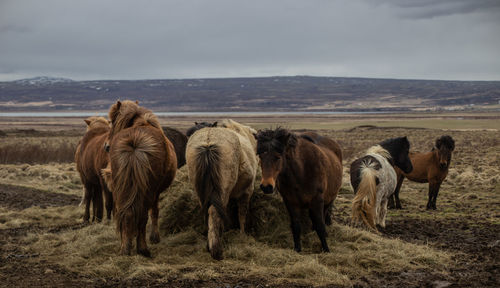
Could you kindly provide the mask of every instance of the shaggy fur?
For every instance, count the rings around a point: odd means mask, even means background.
[[[412,173],[406,173],[400,169],[396,168],[397,178],[398,182],[393,195],[389,200],[389,207],[392,208],[402,209],[399,197],[400,188],[405,178],[418,183],[429,183],[427,209],[436,209],[436,200],[442,183],[447,176],[452,154],[455,147],[455,143],[451,136],[445,135],[436,139],[435,146],[430,152],[422,153],[410,153],[410,157],[413,167]]]
[[[328,252],[329,248],[326,241],[326,229],[325,224],[331,224],[331,208],[340,188],[342,180],[342,156],[340,146],[335,141],[312,132],[296,135],[285,129],[277,128],[278,129],[260,131],[257,136],[257,152],[261,161],[262,175],[262,181],[260,186],[264,193],[271,193],[277,188],[288,210],[291,222],[291,227],[294,240],[294,248],[297,252],[301,251],[300,234],[300,217],[302,209],[308,209],[311,220],[321,242],[323,251]]]
[[[101,175],[100,171],[107,166],[109,159],[108,154],[103,150],[105,140],[108,136],[110,128],[109,123],[105,118],[93,116],[84,120],[87,125],[87,129],[86,133],[80,141],[76,149],[75,158],[76,167],[81,179],[83,185],[84,185],[82,201],[85,205],[84,222],[88,222],[90,218],[90,204],[93,203],[93,214],[92,221],[100,221],[103,217],[103,193],[106,200],[107,219],[111,218],[113,204],[111,192],[107,188]]]
[[[376,224],[385,227],[385,223],[388,199],[393,193],[397,183],[394,165],[406,171],[410,171],[413,169],[408,156],[409,144],[407,137],[387,139],[378,145],[369,148],[364,156],[355,160],[351,165],[350,172],[351,180],[351,184],[356,195],[353,200],[352,209],[352,217],[353,223],[357,223],[362,222],[370,228],[377,232]]]
[[[165,135],[172,143],[175,149],[175,151],[177,159],[177,167],[178,169],[185,165],[186,163],[185,154],[187,142],[187,137],[183,133],[176,129],[169,127],[162,127],[163,131]]]
[[[189,138],[186,150],[186,157],[189,178],[194,187],[208,222],[208,248],[213,259],[222,259],[223,255],[221,239],[226,215],[226,209],[230,198],[238,200],[238,215],[241,233],[245,233],[245,225],[249,202],[253,189],[258,166],[257,162],[255,140],[253,135],[254,129],[230,120],[223,120],[221,127],[208,127],[197,130]]]
[[[118,102],[111,107],[109,115],[113,125],[108,140],[109,145],[110,163],[109,167],[103,170],[103,175],[109,188],[113,191],[115,203],[115,217],[116,225],[121,237],[121,245],[120,254],[130,255],[132,243],[132,237],[137,236],[137,253],[149,257],[151,256],[145,239],[148,216],[148,211],[151,210],[152,226],[150,241],[156,243],[160,242],[158,227],[158,202],[159,194],[171,184],[175,176],[177,163],[173,145],[164,135],[157,119],[152,112],[130,101]]]

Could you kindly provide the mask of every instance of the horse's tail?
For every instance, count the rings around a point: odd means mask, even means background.
[[[112,166],[116,167],[116,171],[111,171],[107,168],[101,171],[106,181],[112,184],[107,186],[112,189],[115,206],[115,217],[117,230],[122,236],[124,231],[126,235],[136,235],[139,221],[143,221],[142,217],[148,213],[145,203],[147,200],[152,201],[152,199],[148,199],[149,176],[153,173],[150,162],[150,156],[158,153],[158,144],[156,140],[144,131],[137,130],[132,132],[126,137],[117,140],[110,151]],[[107,180],[111,177],[111,181]]]
[[[215,144],[210,144],[197,147],[195,159],[196,159],[195,181],[194,186],[202,205],[202,210],[206,220],[208,215],[208,248],[213,258],[218,260],[222,259],[222,248],[221,237],[224,223],[227,219],[226,211],[221,198],[222,194],[221,179],[221,155],[220,148]]]
[[[360,168],[360,174],[361,181],[359,185],[355,196],[353,200],[352,211],[352,218],[354,222],[359,222],[361,219],[367,226],[376,230],[375,224],[376,210],[376,194],[377,190],[376,175],[376,170],[371,162],[365,163],[364,161]]]

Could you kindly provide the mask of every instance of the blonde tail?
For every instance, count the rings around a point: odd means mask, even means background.
[[[354,223],[358,223],[361,220],[369,227],[376,231],[375,221],[376,213],[376,193],[377,189],[376,184],[376,171],[373,166],[374,165],[370,162],[366,163],[363,163],[361,167],[361,181],[358,187],[357,192],[353,200],[352,213],[352,219]]]

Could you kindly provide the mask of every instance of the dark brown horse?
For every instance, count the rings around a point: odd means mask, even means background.
[[[177,159],[177,167],[178,169],[185,165],[186,163],[185,153],[186,149],[187,140],[187,136],[178,130],[170,127],[162,127],[163,131],[165,135],[170,141],[173,144],[175,151]]]
[[[213,127],[217,127],[218,122],[211,123],[207,122],[195,122],[194,121],[195,125],[187,130],[186,135],[188,137],[189,137],[197,131],[203,128],[208,127],[208,128]]]
[[[260,131],[257,136],[257,153],[261,159],[262,177],[261,188],[265,194],[272,193],[276,187],[283,199],[290,216],[295,251],[301,252],[300,236],[301,232],[300,217],[302,209],[308,209],[314,228],[321,241],[323,251],[328,252],[329,248],[326,239],[327,234],[325,224],[331,224],[331,208],[340,188],[342,180],[342,156],[340,146],[335,141],[312,132],[308,132],[301,135],[296,135],[282,128]]]
[[[109,117],[112,123],[112,127],[110,131],[106,146],[110,156],[110,165],[102,171],[107,184],[112,192],[115,203],[115,221],[121,237],[121,246],[120,255],[130,255],[133,237],[136,236],[137,246],[137,253],[149,257],[151,256],[145,240],[148,211],[151,210],[152,230],[150,234],[150,242],[157,244],[160,240],[158,228],[158,206],[159,194],[165,190],[172,182],[176,173],[177,162],[173,145],[165,136],[155,115],[149,110],[139,106],[135,102],[129,101],[118,102],[109,110]]]
[[[402,209],[399,197],[400,189],[405,177],[412,181],[420,183],[429,183],[429,187],[427,209],[436,209],[436,201],[441,184],[446,178],[451,160],[451,156],[455,147],[455,143],[452,137],[447,135],[445,135],[436,139],[435,147],[430,152],[422,153],[410,153],[410,159],[414,168],[411,173],[406,173],[399,169],[396,169],[398,182],[393,195],[389,200],[389,207],[391,208]]]
[[[103,193],[106,200],[107,219],[111,219],[113,203],[111,192],[107,188],[101,175],[101,169],[105,168],[109,161],[108,155],[103,149],[105,140],[108,136],[110,128],[110,124],[105,118],[93,116],[84,120],[87,125],[87,131],[77,147],[75,155],[75,161],[84,189],[84,195],[82,201],[85,205],[84,222],[88,222],[90,217],[90,204],[92,201],[93,207],[93,214],[92,221],[100,221],[103,217]]]

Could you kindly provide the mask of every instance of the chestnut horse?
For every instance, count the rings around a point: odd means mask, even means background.
[[[109,162],[109,158],[107,154],[103,149],[105,141],[109,134],[110,126],[109,121],[102,117],[93,116],[84,120],[87,125],[87,129],[86,133],[80,141],[75,152],[75,159],[76,167],[84,187],[84,194],[81,202],[85,204],[84,222],[88,222],[90,217],[90,204],[92,201],[93,207],[93,214],[92,221],[100,221],[103,217],[103,193],[106,200],[107,219],[111,219],[111,215],[113,206],[113,202],[111,193],[107,188],[101,175],[101,169],[105,168]]]
[[[254,183],[258,167],[258,160],[256,154],[256,141],[254,137],[255,130],[250,127],[241,124],[229,119],[224,119],[219,127],[197,127],[189,138],[186,151],[186,157],[189,178],[198,196],[205,219],[208,225],[207,246],[212,258],[219,260],[223,258],[221,238],[225,222],[228,222],[226,209],[230,198],[238,200],[238,215],[241,233],[245,234],[245,225],[249,202],[254,190]]]
[[[407,173],[411,172],[413,168],[408,155],[410,146],[407,137],[400,137],[386,140],[368,149],[365,156],[357,159],[351,164],[350,171],[351,184],[356,195],[353,200],[352,209],[352,219],[355,224],[361,220],[370,228],[377,232],[376,223],[385,228],[385,221],[387,210],[387,204],[389,196],[393,193],[397,183],[396,174],[394,167],[398,167]]]
[[[310,132],[297,135],[283,128],[276,129],[260,131],[257,135],[257,153],[260,158],[262,173],[262,180],[260,187],[264,193],[269,194],[273,192],[275,188],[279,191],[287,208],[290,217],[295,251],[300,252],[301,248],[300,236],[301,232],[300,217],[302,209],[308,209],[313,227],[320,239],[323,252],[330,252],[326,239],[327,235],[325,224],[331,225],[331,208],[341,186],[342,178],[342,156],[340,147],[338,143],[326,137]]]
[[[406,173],[396,168],[397,178],[397,185],[395,189],[394,196],[389,197],[389,207],[391,208],[402,209],[399,197],[400,189],[405,177],[412,181],[420,183],[429,183],[428,200],[427,209],[436,209],[436,200],[441,184],[446,178],[451,160],[451,156],[455,147],[455,143],[452,137],[447,135],[445,135],[436,139],[435,146],[430,152],[424,153],[410,153],[410,159],[413,165],[413,171],[410,173]]]
[[[109,151],[110,159],[110,165],[102,172],[108,186],[113,193],[115,205],[115,215],[116,226],[121,238],[121,244],[120,255],[130,255],[132,243],[132,237],[136,236],[137,246],[137,253],[147,257],[151,257],[145,238],[148,218],[148,211],[151,210],[152,228],[150,239],[150,243],[158,243],[160,239],[158,228],[158,206],[159,194],[169,187],[175,177],[177,162],[173,145],[165,136],[155,115],[149,110],[139,106],[134,101],[118,101],[110,107],[109,115],[112,125],[105,149]]]

